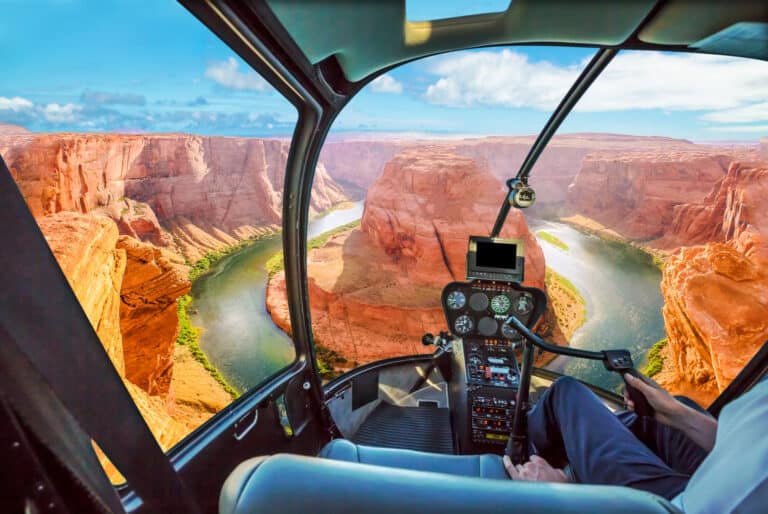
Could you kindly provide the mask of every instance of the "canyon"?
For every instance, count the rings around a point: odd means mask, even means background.
[[[35,134],[7,124],[0,127],[0,151],[110,357],[163,447],[167,448],[231,401],[231,396],[196,362],[188,348],[174,344],[178,331],[177,298],[189,292],[188,266],[208,253],[279,231],[288,141],[170,134]],[[706,403],[722,390],[766,338],[762,320],[767,283],[762,271],[766,251],[763,232],[768,226],[760,202],[768,157],[768,138],[757,147],[715,147],[678,139],[597,134],[572,134],[555,136],[533,171],[530,182],[538,191],[538,204],[530,211],[537,216],[573,215],[666,258],[662,285],[665,323],[669,337],[659,383]],[[314,332],[319,343],[342,354],[352,365],[394,355],[425,352],[419,336],[445,327],[437,300],[441,288],[449,281],[463,279],[467,235],[488,233],[505,192],[503,181],[514,175],[535,137],[514,136],[437,140],[410,140],[370,136],[329,141],[322,150],[316,171],[310,210],[316,215],[348,200],[367,198],[361,227],[337,234],[307,256]],[[502,235],[527,240],[527,284],[544,288],[544,258],[521,213],[513,210]],[[267,307],[277,324],[289,333],[284,278],[280,273],[269,281]],[[566,342],[551,311],[539,329],[560,342]]]
[[[568,208],[573,215],[567,221],[607,238],[623,241],[664,257],[661,291],[664,299],[663,315],[668,339],[663,352],[663,367],[656,379],[672,393],[686,395],[705,405],[711,403],[728,385],[768,338],[768,327],[762,317],[766,314],[768,289],[763,272],[765,249],[764,232],[768,227],[763,203],[768,156],[757,148],[739,147],[727,152],[725,148],[710,148],[705,151],[636,153],[622,155],[597,153],[585,157],[581,169],[568,190]]]
[[[142,135],[86,134],[34,134],[6,124],[0,132],[0,152],[106,351],[160,445],[166,450],[232,401],[232,397],[195,357],[189,347],[176,344],[179,326],[177,298],[190,292],[189,265],[211,251],[221,250],[246,240],[280,230],[283,182],[288,148],[286,141],[241,138],[203,137],[180,134]],[[319,163],[316,173],[311,210],[316,214],[348,199]],[[105,465],[113,478],[120,476],[109,464]]]
[[[464,280],[468,235],[489,234],[504,189],[501,182],[484,166],[439,146],[426,146],[403,151],[386,163],[381,174],[368,190],[360,226],[332,236],[326,244],[308,253],[308,283],[315,341],[356,364],[361,364],[394,356],[432,352],[421,344],[421,336],[427,332],[437,333],[446,326],[439,300],[442,288],[451,281]],[[500,237],[523,239],[525,246],[526,268],[525,285],[544,289],[544,257],[536,238],[528,229],[522,212],[512,210]],[[267,307],[276,323],[286,331],[290,331],[285,294],[285,278],[282,272],[271,278],[267,291]]]

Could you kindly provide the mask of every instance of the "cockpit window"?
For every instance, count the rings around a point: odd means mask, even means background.
[[[291,363],[296,357],[291,338],[274,326],[266,310],[264,262],[281,248],[282,191],[290,136],[296,121],[295,108],[178,3],[163,3],[139,10],[133,2],[37,2],[4,4],[0,28],[4,80],[0,81],[0,152],[84,310],[147,423],[164,450],[171,447],[238,397]],[[340,199],[319,192],[320,210],[332,208]],[[112,478],[120,480],[115,470],[109,467]]]
[[[612,62],[562,126],[533,169],[530,183],[537,193],[535,206],[509,216],[501,236],[525,241],[525,284],[545,290],[550,302],[537,331],[553,342],[588,349],[629,348],[637,365],[670,390],[709,404],[728,384],[768,337],[762,321],[766,317],[762,207],[760,190],[768,172],[768,66],[758,61],[709,56],[623,51]],[[422,335],[447,330],[458,336],[479,328],[471,313],[446,320],[439,299],[446,283],[465,280],[468,235],[488,236],[505,191],[503,181],[514,176],[542,125],[593,53],[588,49],[513,47],[453,53],[409,64],[376,78],[341,114],[320,156],[320,166],[351,203],[311,225],[308,262],[313,331],[324,376],[329,379],[355,367],[382,358],[432,352],[421,344]],[[543,355],[535,364],[616,391],[621,378],[605,372],[601,363]],[[452,298],[458,309],[472,309],[468,298]],[[269,284],[280,285],[282,278],[277,273]]]

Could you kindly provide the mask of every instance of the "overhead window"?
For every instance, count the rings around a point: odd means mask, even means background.
[[[511,0],[478,0],[470,2],[456,0],[446,1],[420,0],[406,0],[406,19],[409,21],[428,21],[474,15],[499,13],[507,10],[511,4]]]

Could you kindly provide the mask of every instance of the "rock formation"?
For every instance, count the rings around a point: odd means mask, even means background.
[[[662,237],[666,227],[672,222],[673,208],[678,205],[701,202],[724,175],[731,160],[731,156],[711,153],[673,153],[658,154],[595,154],[585,158],[581,169],[569,189],[569,204],[575,212],[593,219],[632,240],[649,240]]]
[[[174,347],[178,331],[177,298],[191,291],[186,267],[172,262],[160,249],[127,236],[121,236],[116,243],[116,249],[125,251],[126,261],[126,272],[123,278],[120,293],[120,329],[123,339],[126,378],[152,395],[167,395],[170,390],[173,368]]]
[[[681,230],[684,215],[689,215],[692,228],[687,234],[700,230],[713,241],[699,246],[685,247],[667,261],[664,268],[662,287],[665,302],[663,312],[669,341],[663,371],[658,377],[660,383],[675,393],[688,394],[704,404],[711,402],[732,380],[768,338],[768,211],[763,200],[768,192],[768,166],[758,167],[733,163],[725,176],[707,199],[706,205],[678,210],[675,228]]]
[[[114,365],[161,446],[167,449],[194,428],[186,420],[174,418],[166,397],[150,395],[147,389],[130,381],[126,375],[131,354],[140,349],[136,345],[142,343],[129,335],[125,339],[121,333],[122,293],[133,294],[132,287],[145,273],[131,263],[135,258],[128,259],[125,247],[142,243],[123,241],[123,248],[119,248],[119,234],[114,222],[106,217],[65,212],[41,218],[39,224],[57,260]],[[149,375],[161,375],[167,366],[153,357],[143,363]],[[190,283],[185,282],[184,286],[188,288]],[[123,284],[129,285],[124,291]]]
[[[499,196],[503,194],[502,183],[474,161],[436,147],[404,151],[387,163],[381,176],[368,191],[361,227],[333,236],[324,247],[311,251],[308,258],[308,276],[314,335],[319,343],[336,351],[351,361],[362,363],[393,356],[430,352],[421,345],[420,338],[426,332],[437,332],[446,327],[439,301],[441,289],[450,281],[464,279],[468,235],[488,234],[495,218]],[[544,288],[544,256],[535,238],[528,230],[522,212],[512,211],[501,236],[525,239],[526,246],[526,285]],[[270,281],[267,294],[268,309],[279,326],[288,329],[284,276],[280,273]]]
[[[157,246],[168,246],[194,261],[206,252],[264,232],[266,226],[276,229],[281,217],[283,182],[288,145],[286,141],[246,138],[197,136],[181,134],[132,135],[83,134],[29,134],[0,137],[0,150],[35,218],[63,211],[81,212],[104,211],[119,223],[121,233],[148,241]],[[325,210],[347,198],[342,190],[327,174],[323,165],[318,165],[312,197],[312,208],[315,212]]]

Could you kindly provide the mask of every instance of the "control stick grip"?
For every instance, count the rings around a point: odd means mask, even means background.
[[[633,403],[635,413],[641,416],[653,417],[655,412],[653,408],[643,393],[636,388],[631,386],[627,381],[625,377],[624,379],[625,385],[628,396]],[[639,380],[643,380],[642,376],[635,368],[631,368],[625,371]]]

